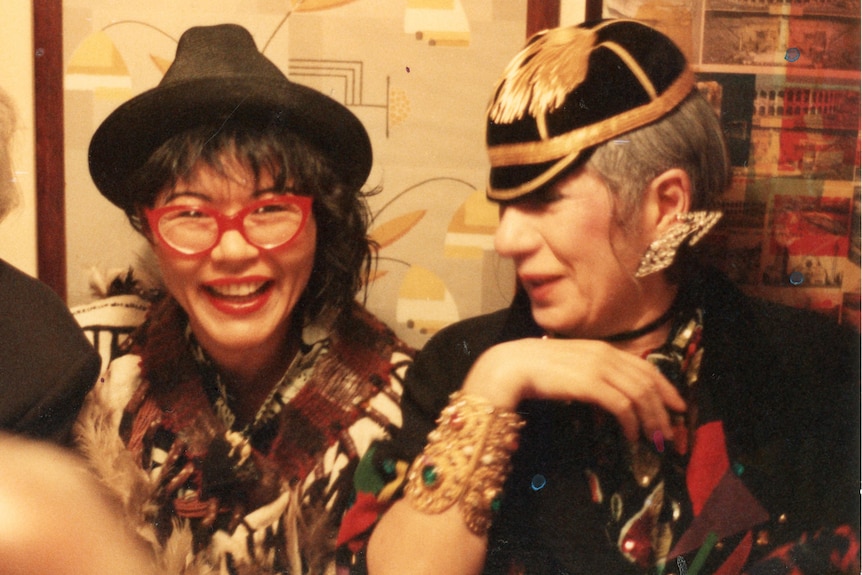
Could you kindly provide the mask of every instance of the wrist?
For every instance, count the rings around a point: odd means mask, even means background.
[[[506,344],[501,344],[490,349],[479,357],[466,377],[461,389],[464,393],[474,396],[483,398],[496,408],[505,410],[514,411],[525,395],[527,380],[520,375],[518,362],[513,360],[514,355],[508,351]]]

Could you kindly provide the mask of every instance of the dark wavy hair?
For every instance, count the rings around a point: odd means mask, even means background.
[[[161,145],[128,181],[129,194],[134,200],[126,214],[134,228],[149,239],[150,235],[143,213],[143,208],[152,207],[161,192],[174,186],[202,162],[218,172],[226,175],[228,162],[236,161],[249,168],[257,179],[263,173],[270,173],[276,188],[301,195],[311,196],[314,200],[312,210],[318,229],[315,258],[309,282],[295,309],[306,324],[324,313],[333,313],[341,320],[343,313],[350,309],[356,296],[366,283],[377,247],[367,233],[370,217],[365,194],[361,189],[349,187],[339,179],[324,153],[299,136],[271,124],[255,122],[254,118],[234,118],[221,125],[202,125],[174,136]]]

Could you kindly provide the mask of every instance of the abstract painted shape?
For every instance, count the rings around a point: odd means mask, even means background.
[[[297,12],[308,12],[326,10],[339,7],[357,1],[355,0],[295,0],[291,1],[292,9]]]
[[[370,284],[383,277],[387,275],[390,271],[386,270],[372,269],[369,273],[365,284]]]
[[[387,221],[369,232],[370,237],[382,248],[386,247],[392,244],[409,232],[426,214],[426,210],[420,210],[411,212]]]
[[[65,90],[93,91],[98,98],[125,100],[132,96],[131,78],[126,64],[110,37],[104,32],[98,31],[87,36],[84,40],[74,51],[69,61],[65,76]]]
[[[172,61],[152,54],[150,54],[150,58],[163,75],[165,74],[172,63]]]
[[[499,223],[498,207],[487,200],[483,191],[476,191],[470,195],[457,210],[450,221],[445,239],[444,253],[447,257],[461,259],[481,259],[485,252],[493,250],[494,235]]]
[[[405,91],[401,89],[391,88],[389,94],[388,111],[389,109],[389,126],[394,127],[404,123],[410,114],[410,101]]]
[[[470,33],[469,22],[460,0],[408,0],[405,12],[404,27],[405,33],[416,35],[417,39],[426,41],[431,45],[460,46],[468,46],[470,42]]]
[[[430,270],[412,264],[400,286],[396,308],[396,319],[398,323],[403,324],[424,334],[431,334],[460,319],[454,299],[442,280]]]

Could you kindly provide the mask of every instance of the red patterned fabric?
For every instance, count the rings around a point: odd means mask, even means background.
[[[166,322],[144,327],[132,351],[140,355],[142,381],[122,416],[121,436],[141,467],[156,481],[147,513],[162,543],[170,536],[178,519],[191,521],[195,550],[204,550],[212,543],[214,533],[232,534],[247,527],[255,561],[268,557],[270,562],[261,573],[281,573],[292,560],[283,540],[294,527],[285,524],[291,504],[283,497],[287,491],[296,492],[302,503],[301,517],[293,510],[289,515],[315,531],[318,541],[303,540],[300,550],[304,563],[311,556],[333,555],[335,527],[346,506],[352,472],[362,454],[349,430],[362,419],[371,419],[375,425],[363,427],[363,433],[378,433],[373,438],[360,437],[362,450],[374,439],[383,438],[391,422],[371,404],[381,395],[394,406],[401,386],[393,387],[392,379],[398,379],[413,352],[386,327],[358,305],[349,321],[350,337],[342,337],[342,326],[307,346],[286,375],[287,389],[298,390],[261,428],[231,429],[216,408],[207,383],[209,364],[198,364],[193,357],[193,343],[186,337],[184,317],[170,300],[157,306],[152,317]],[[250,513],[266,508],[267,524],[252,528],[245,523]],[[251,534],[256,529],[266,530],[266,537]],[[320,546],[307,554],[307,547]]]
[[[695,516],[700,514],[708,498],[729,468],[729,462],[725,445],[725,438],[722,423],[717,421],[700,426],[695,432],[695,438],[690,460],[686,475],[686,481],[690,498]]]

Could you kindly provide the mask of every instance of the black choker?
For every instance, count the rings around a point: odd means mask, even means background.
[[[603,341],[608,342],[617,342],[633,340],[656,330],[670,320],[676,311],[676,305],[672,305],[666,312],[655,320],[640,328],[615,334],[607,337],[599,338]]]

